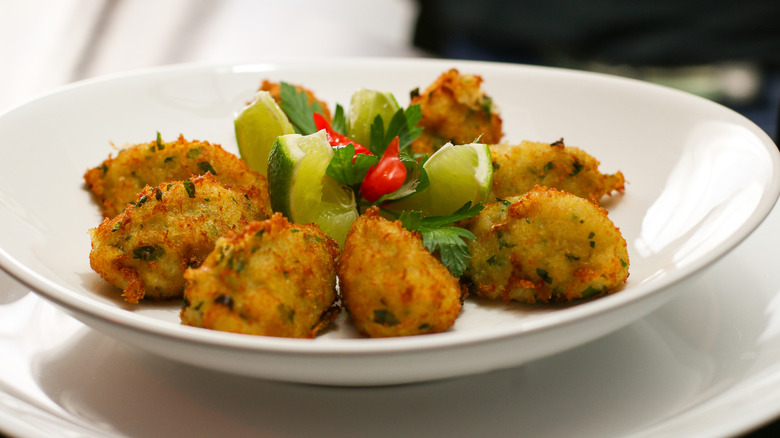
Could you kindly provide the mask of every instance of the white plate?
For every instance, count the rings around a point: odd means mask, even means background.
[[[0,263],[9,273],[98,330],[164,356],[205,367],[254,376],[300,382],[347,385],[389,384],[437,379],[509,367],[590,341],[643,316],[673,297],[683,283],[733,248],[765,218],[780,192],[778,151],[766,134],[739,115],[711,102],[671,90],[629,80],[570,71],[495,64],[447,61],[342,59],[309,61],[293,60],[242,65],[176,67],[86,82],[38,99],[0,116],[0,140],[4,158],[0,164]],[[281,339],[228,334],[178,325],[176,304],[126,305],[88,266],[89,239],[85,231],[100,222],[100,214],[82,183],[82,172],[104,159],[111,150],[109,145],[150,141],[159,130],[167,140],[177,135],[216,142],[235,152],[232,117],[252,95],[263,77],[308,85],[328,102],[345,104],[357,87],[390,89],[403,102],[409,90],[425,86],[450,66],[484,76],[486,89],[500,107],[509,141],[531,140],[552,141],[562,137],[599,158],[605,171],[623,170],[629,182],[626,193],[607,204],[612,220],[621,228],[629,244],[632,274],[623,292],[578,306],[546,310],[469,301],[452,331],[435,335],[390,339],[359,339],[343,317],[332,332],[315,340]]]

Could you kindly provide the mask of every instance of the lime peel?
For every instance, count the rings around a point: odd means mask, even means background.
[[[352,95],[347,122],[347,136],[356,142],[366,147],[371,147],[371,126],[374,122],[377,116],[381,116],[386,130],[393,116],[401,108],[391,93],[370,89],[360,88]]]
[[[485,144],[475,143],[455,146],[451,143],[447,143],[429,158],[423,166],[428,176],[429,186],[420,192],[387,207],[394,211],[421,211],[424,216],[443,216],[451,214],[470,201],[474,205],[488,201],[492,183],[493,169],[489,147]]]
[[[281,135],[291,134],[295,131],[289,120],[269,92],[261,90],[257,93],[254,101],[242,110],[234,120],[234,126],[236,139],[240,156],[246,161],[250,168],[265,176],[267,175],[268,158],[272,147],[276,138]]]
[[[269,155],[268,172],[269,193],[273,210],[280,212],[294,223],[315,223],[328,235],[343,245],[350,225],[358,216],[354,195],[325,173],[334,153],[327,139],[326,132],[322,130],[311,135],[289,134],[277,138]]]

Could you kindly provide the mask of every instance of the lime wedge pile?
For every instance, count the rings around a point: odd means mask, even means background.
[[[237,117],[234,122],[236,138],[240,155],[248,163],[249,167],[265,176],[267,175],[268,157],[275,140],[278,136],[295,133],[287,117],[268,92],[264,91],[259,91],[254,102],[245,108]]]
[[[489,147],[485,144],[476,143],[456,146],[448,143],[431,156],[423,167],[427,172],[430,184],[425,190],[393,204],[389,208],[394,211],[409,210],[422,211],[423,216],[438,216],[449,215],[469,201],[473,204],[487,202],[491,188],[493,167]]]
[[[343,245],[350,226],[358,216],[355,200],[351,191],[345,188],[324,173],[334,153],[323,130],[311,135],[288,134],[276,138],[268,158],[268,185],[273,210],[281,213],[294,223],[317,223],[325,233]]]

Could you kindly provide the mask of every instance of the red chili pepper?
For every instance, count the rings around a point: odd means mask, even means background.
[[[325,118],[319,113],[314,113],[313,117],[316,129],[319,130],[325,129],[327,135],[328,141],[332,147],[346,146],[351,143],[355,146],[355,154],[373,155],[367,148],[366,148],[334,130]]]
[[[378,163],[370,168],[362,182],[360,191],[363,197],[370,202],[374,202],[383,195],[391,193],[400,188],[406,178],[407,173],[406,169],[398,155],[400,151],[399,138],[395,137],[388,146],[386,150]]]

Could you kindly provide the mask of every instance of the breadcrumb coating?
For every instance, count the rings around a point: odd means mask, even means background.
[[[616,192],[624,192],[625,180],[620,170],[614,174],[602,174],[599,170],[599,161],[581,149],[564,145],[563,139],[551,144],[526,141],[516,145],[500,144],[489,146],[493,163],[493,180],[490,198],[494,200],[525,194],[537,186],[543,186],[568,192],[578,196],[598,202],[603,196]]]
[[[147,186],[153,187],[165,182],[182,180],[209,172],[223,185],[232,189],[242,191],[255,190],[265,198],[263,204],[270,209],[267,184],[265,177],[251,170],[245,162],[235,155],[226,151],[219,145],[203,141],[188,141],[181,134],[175,142],[155,141],[134,145],[121,149],[115,157],[110,157],[98,166],[87,171],[84,176],[87,188],[92,191],[101,205],[104,217],[114,217],[124,210],[127,204],[134,202],[142,189]]]
[[[184,293],[184,304],[180,314],[183,324],[217,330],[265,336],[312,338],[338,314],[336,286],[336,260],[338,256],[338,243],[325,235],[316,224],[292,224],[278,212],[266,221],[251,223],[238,233],[232,233],[218,240],[214,249],[199,268],[188,269],[184,275],[188,283]]]
[[[343,303],[357,329],[362,333],[371,337],[404,336],[440,332],[452,326],[461,310],[463,296],[457,279],[423,245],[420,235],[403,228],[399,222],[385,219],[378,215],[378,209],[374,207],[355,221],[348,234],[339,262],[339,281]]]
[[[502,137],[502,120],[492,99],[481,89],[482,77],[477,75],[463,74],[453,68],[440,75],[428,88],[412,97],[410,104],[419,104],[423,116],[417,126],[423,127],[423,132],[411,145],[412,152],[419,154],[432,154],[447,142],[455,144],[467,144],[477,141],[487,144],[499,143]]]
[[[250,222],[267,218],[268,212],[263,203],[266,197],[254,188],[245,193],[231,190],[221,185],[212,174],[208,173],[182,181],[166,183],[143,189],[133,204],[129,204],[123,212],[113,218],[107,218],[97,227],[90,230],[92,245],[90,256],[90,266],[107,281],[122,290],[123,299],[133,304],[144,298],[159,300],[164,299],[180,298],[185,285],[183,275],[186,268],[199,266],[214,247],[217,239],[229,232],[239,230]]]
[[[466,276],[471,283],[471,292],[486,298],[533,303],[567,302],[601,296],[618,290],[628,277],[629,261],[626,242],[619,230],[608,217],[606,210],[583,198],[553,189],[538,187],[523,195],[490,204],[477,216],[463,223],[477,237],[469,243],[471,257]]]

